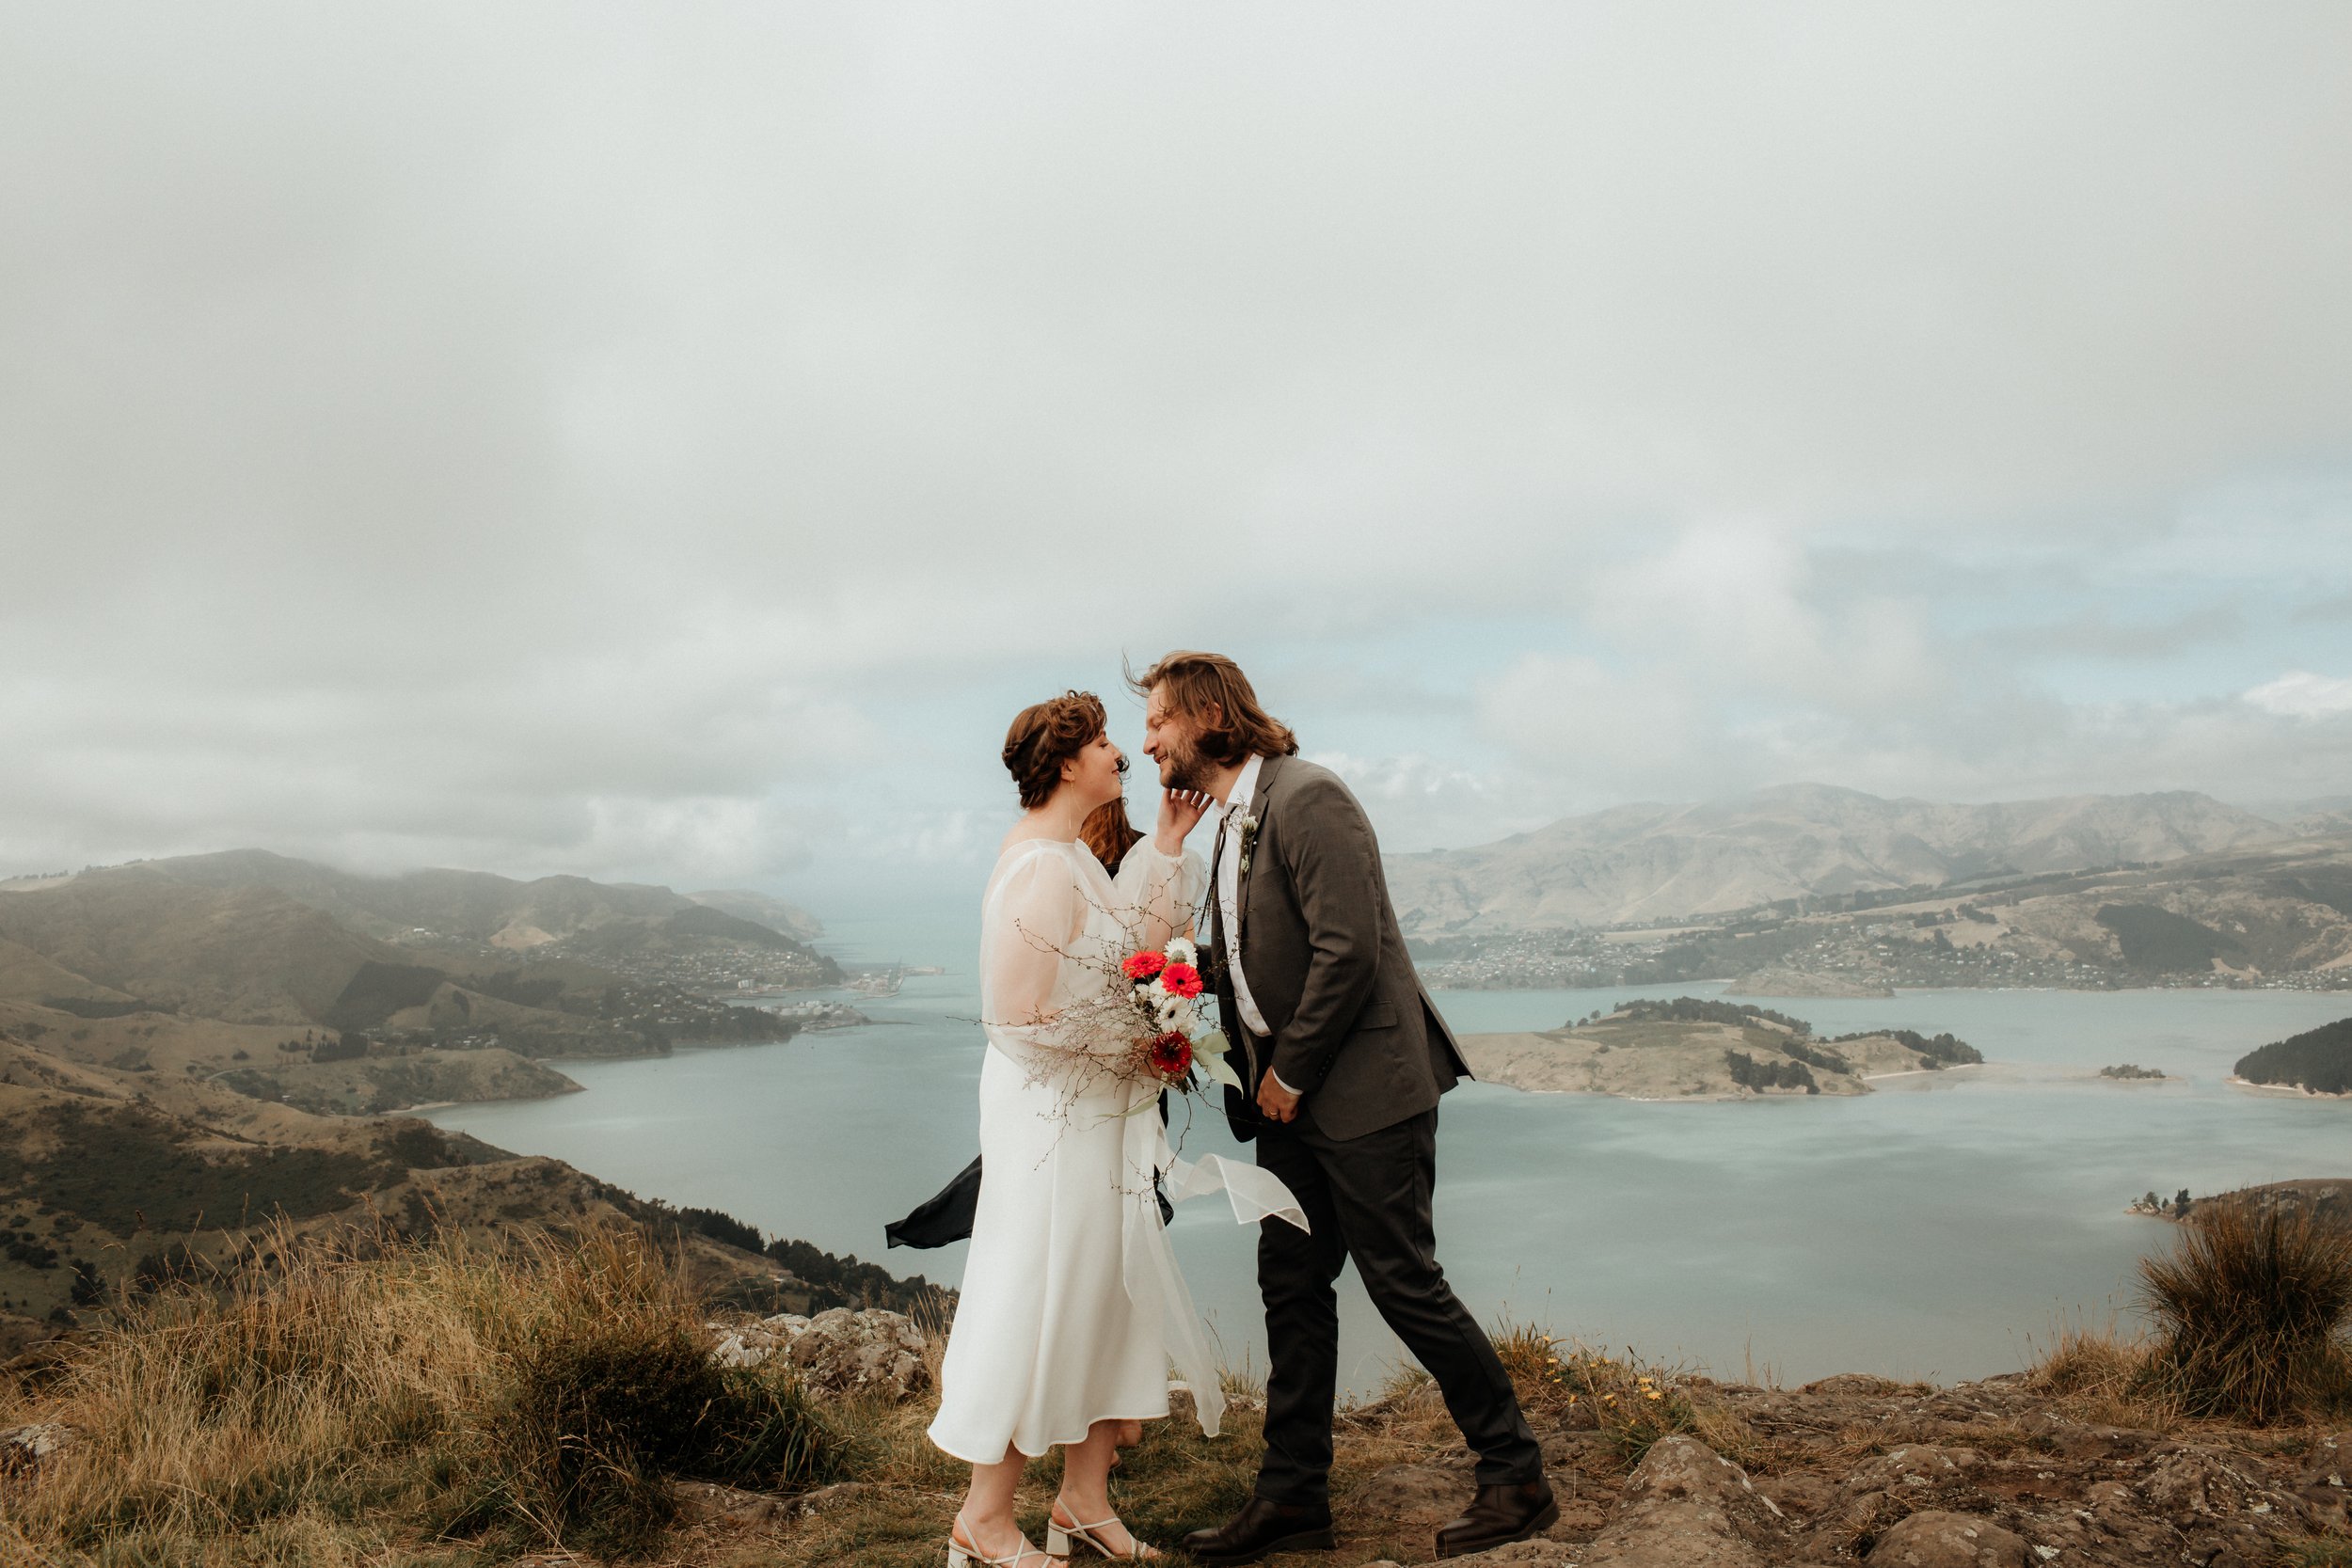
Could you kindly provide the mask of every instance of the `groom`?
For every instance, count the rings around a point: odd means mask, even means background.
[[[1418,981],[1389,900],[1375,839],[1362,808],[1334,773],[1298,758],[1295,735],[1263,710],[1239,666],[1219,655],[1179,651],[1130,681],[1147,704],[1145,752],[1159,765],[1164,787],[1205,791],[1223,808],[1212,862],[1208,952],[1218,1005],[1247,1091],[1227,1089],[1228,1119],[1302,1204],[1312,1231],[1271,1221],[1261,1227],[1259,1272],[1270,1355],[1264,1454],[1252,1498],[1225,1525],[1187,1535],[1182,1549],[1205,1565],[1249,1563],[1274,1552],[1333,1546],[1328,1491],[1339,1336],[1334,1282],[1350,1258],[1379,1313],[1439,1386],[1451,1415],[1478,1456],[1475,1499],[1436,1537],[1443,1558],[1531,1537],[1558,1517],[1535,1441],[1487,1336],[1450,1290],[1435,1254],[1431,1204],[1438,1098],[1469,1070]]]

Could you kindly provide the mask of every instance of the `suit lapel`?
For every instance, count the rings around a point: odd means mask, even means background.
[[[1257,821],[1260,831],[1253,836],[1246,836],[1243,841],[1244,863],[1239,871],[1236,887],[1234,946],[1239,955],[1248,927],[1248,893],[1256,861],[1256,848],[1263,841],[1270,797],[1285,758],[1266,755],[1262,761],[1255,788],[1244,814]]]

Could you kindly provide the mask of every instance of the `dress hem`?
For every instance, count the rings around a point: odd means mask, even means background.
[[[1021,1448],[1016,1440],[1009,1437],[1007,1446],[1022,1453],[1025,1459],[1032,1460],[1040,1458],[1051,1448],[1071,1446],[1084,1441],[1092,1425],[1108,1420],[1151,1420],[1167,1418],[1172,1414],[1168,1403],[1164,1401],[1157,1411],[1146,1413],[1108,1414],[1092,1418],[1075,1437],[1051,1438],[1035,1453]],[[980,1465],[1000,1463],[1003,1458],[1002,1452],[989,1459],[978,1459],[951,1448],[928,1429],[925,1435],[943,1452],[966,1463]]]

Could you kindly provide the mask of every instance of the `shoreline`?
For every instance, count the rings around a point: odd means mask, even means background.
[[[1743,978],[1693,977],[1677,980],[1571,985],[1550,984],[1459,986],[1430,985],[1430,991],[1470,995],[1523,992],[1597,993],[1631,990],[1658,990],[1679,987],[1716,986],[1731,996],[1755,996],[1772,1000],[1867,1001],[1934,992],[2028,992],[2077,994],[2123,994],[2191,992],[2283,992],[2319,996],[2342,995],[2352,1007],[2352,986],[2309,986],[2280,983],[2198,984],[2047,985],[1891,984],[1883,993],[1771,992],[1742,989]]]
[[[2312,1090],[2298,1085],[2277,1085],[2257,1083],[2231,1074],[2223,1080],[2227,1085],[2248,1093],[2277,1098],[2289,1098],[2328,1101],[2352,1101],[2352,1091],[2340,1092]]]

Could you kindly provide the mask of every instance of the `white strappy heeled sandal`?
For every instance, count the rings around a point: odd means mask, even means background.
[[[1113,1560],[1157,1560],[1165,1554],[1136,1538],[1129,1530],[1130,1549],[1124,1552],[1114,1552],[1096,1533],[1110,1525],[1122,1523],[1115,1514],[1089,1525],[1073,1524],[1065,1527],[1059,1520],[1063,1511],[1057,1499],[1049,1517],[1047,1536],[1047,1553],[1051,1558],[1068,1560],[1073,1542],[1082,1542],[1102,1559]]]
[[[967,1544],[960,1513],[952,1525],[946,1558],[946,1568],[1022,1568],[1033,1559],[1051,1567],[1057,1561],[1056,1558],[1031,1545],[1024,1534],[1020,1539],[1020,1545],[1012,1555],[1000,1557],[987,1555],[976,1544]]]

